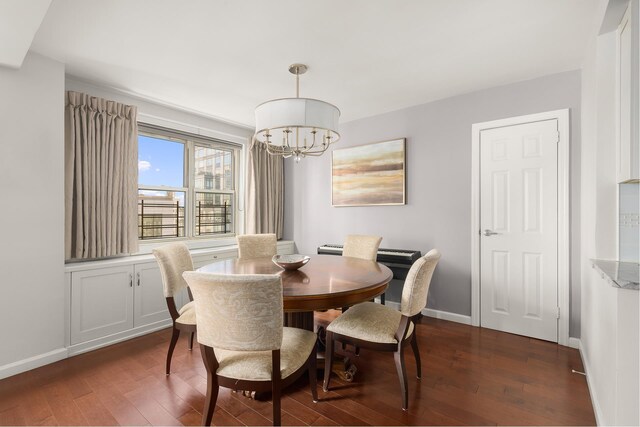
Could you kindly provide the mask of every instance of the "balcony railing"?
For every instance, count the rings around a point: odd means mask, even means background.
[[[178,201],[174,203],[164,203],[139,200],[138,205],[138,236],[140,240],[158,239],[184,236],[185,226],[185,211]],[[233,231],[232,210],[228,203],[218,204],[197,201],[195,213],[195,235],[204,235],[226,234]]]
[[[138,205],[138,237],[142,240],[184,236],[184,207],[181,207],[178,201],[174,203],[162,203],[139,200]]]
[[[232,232],[232,211],[226,201],[224,204],[215,204],[198,201],[196,207],[196,235],[201,235],[224,234]]]

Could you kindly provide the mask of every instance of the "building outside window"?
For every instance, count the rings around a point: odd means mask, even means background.
[[[138,188],[138,236],[140,240],[180,238],[196,238],[202,236],[225,236],[236,233],[237,186],[238,178],[237,162],[240,146],[226,142],[140,124],[138,140],[139,144],[138,167],[139,171]]]

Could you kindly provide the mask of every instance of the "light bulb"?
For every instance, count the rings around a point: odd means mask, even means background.
[[[295,157],[295,162],[298,163],[300,162],[301,158],[301,157],[298,153]]]

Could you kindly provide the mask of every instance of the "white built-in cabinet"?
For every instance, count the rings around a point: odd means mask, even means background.
[[[134,294],[133,315],[133,327],[139,327],[163,321],[170,318],[165,298],[163,292],[163,286],[161,273],[156,261],[142,263],[133,265],[134,280],[133,287]]]
[[[71,286],[71,345],[76,344],[124,331],[134,327],[134,315],[133,311],[134,301],[133,276],[133,265],[110,267],[72,273]]]
[[[150,325],[166,323],[170,318],[163,292],[163,286],[159,267],[155,261],[127,265],[107,267],[71,273],[71,344],[73,345]]]
[[[152,255],[142,255],[95,262],[71,264],[67,265],[68,301],[68,337],[67,341],[70,356],[170,326],[171,321],[163,291],[162,277],[157,263]],[[212,262],[237,257],[237,247],[202,249],[192,251],[192,258],[196,269]],[[278,242],[278,254],[292,254],[294,250],[293,242],[289,241]],[[178,308],[190,301],[185,288],[182,293],[175,297]]]
[[[589,284],[583,288],[581,331],[581,355],[585,366],[591,394],[599,425],[625,425],[638,426],[640,422],[640,410],[638,404],[640,400],[640,337],[638,333],[640,306],[639,290],[623,289],[612,286],[609,278],[595,268],[586,271],[585,283]]]
[[[638,71],[637,58],[640,41],[634,38],[633,27],[639,25],[633,21],[638,19],[637,12],[633,13],[633,6],[631,1],[616,32],[617,46],[617,132],[617,181],[620,183],[637,181],[640,177],[640,164],[638,127],[637,106],[639,95],[638,90]]]

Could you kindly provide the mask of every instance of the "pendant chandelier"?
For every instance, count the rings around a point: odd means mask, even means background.
[[[339,140],[338,123],[340,112],[336,106],[320,100],[299,97],[299,79],[309,68],[303,64],[294,64],[289,67],[289,72],[296,76],[296,97],[270,100],[259,105],[255,108],[256,128],[254,140],[264,145],[268,153],[286,158],[293,156],[297,162],[307,156],[321,156],[329,146]]]

